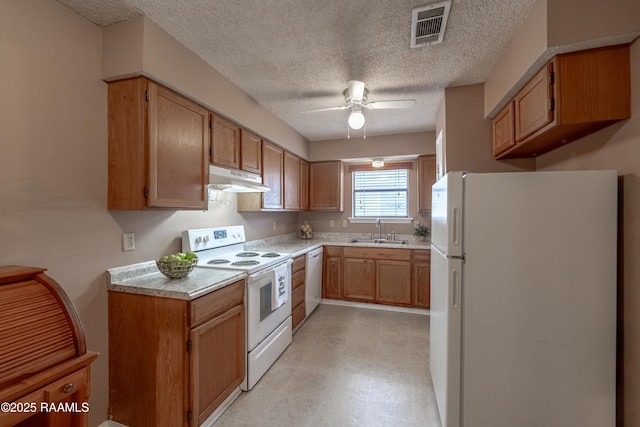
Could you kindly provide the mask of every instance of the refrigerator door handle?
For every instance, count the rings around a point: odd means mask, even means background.
[[[458,309],[460,305],[460,273],[457,269],[452,271],[451,302],[452,308]]]
[[[452,212],[453,220],[452,241],[455,246],[460,246],[460,239],[461,235],[460,230],[460,211],[457,207],[453,207]]]

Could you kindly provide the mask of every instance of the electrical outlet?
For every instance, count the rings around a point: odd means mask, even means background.
[[[345,228],[347,227],[347,221],[345,218],[342,222],[342,227]]]
[[[123,233],[122,237],[122,241],[123,251],[131,251],[135,250],[135,234],[133,233]]]
[[[329,222],[329,226],[330,228],[334,228],[335,225],[334,220],[330,220]]]
[[[277,225],[276,221],[273,221],[272,226],[273,230],[276,230],[277,229]]]

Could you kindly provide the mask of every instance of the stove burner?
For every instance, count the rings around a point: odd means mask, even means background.
[[[273,252],[269,252],[262,255],[262,257],[269,258],[275,258],[280,256],[280,254],[278,253]]]
[[[247,260],[243,261],[237,261],[232,263],[231,265],[236,266],[249,266],[256,265],[260,264],[260,262],[255,260]]]
[[[235,255],[238,257],[255,257],[259,255],[258,253],[254,252],[242,252]]]
[[[222,264],[229,263],[230,261],[226,259],[215,259],[208,261],[207,264],[211,264],[213,265],[218,264]]]

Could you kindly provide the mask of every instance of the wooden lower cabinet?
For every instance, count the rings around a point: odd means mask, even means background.
[[[344,299],[348,299],[373,302],[383,304],[410,306],[411,302],[411,283],[410,250],[404,249],[357,247],[344,247],[343,252],[343,278]]]
[[[243,305],[238,305],[198,327],[191,330],[190,337],[191,345],[190,358],[191,372],[191,410],[197,426],[201,424],[212,414],[243,380],[246,355],[244,342],[240,342],[237,337],[244,336],[244,309]]]
[[[302,255],[294,258],[292,266],[292,278],[291,282],[292,294],[291,296],[292,300],[292,326],[294,330],[306,317],[305,292],[305,288],[306,260],[305,255]]]
[[[153,296],[114,292],[108,292],[109,320],[109,418],[123,424],[133,426],[197,426],[207,419],[214,411],[244,380],[246,357],[245,336],[244,281],[239,281],[191,301]]]
[[[322,291],[322,298],[333,299],[342,299],[342,247],[338,246],[325,246],[323,252],[323,268]]]
[[[423,250],[412,250],[412,256],[413,276],[412,280],[413,286],[413,292],[412,305],[421,308],[430,308],[430,250],[425,249]]]
[[[378,260],[376,263],[376,302],[397,305],[411,305],[412,300],[411,283],[411,267],[409,262],[405,261],[394,261]]]
[[[343,260],[343,295],[344,299],[348,299],[362,301],[374,301],[376,298],[376,265],[374,261],[370,259],[345,258]]]
[[[387,248],[324,246],[323,298],[355,301],[421,308],[429,308],[430,253],[428,249],[418,250]]]

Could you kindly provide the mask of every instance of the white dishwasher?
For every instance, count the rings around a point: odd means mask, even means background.
[[[309,316],[314,309],[319,305],[322,297],[322,278],[323,256],[323,249],[322,247],[309,251],[306,255],[306,264],[305,285],[306,289],[305,294],[306,316]]]

